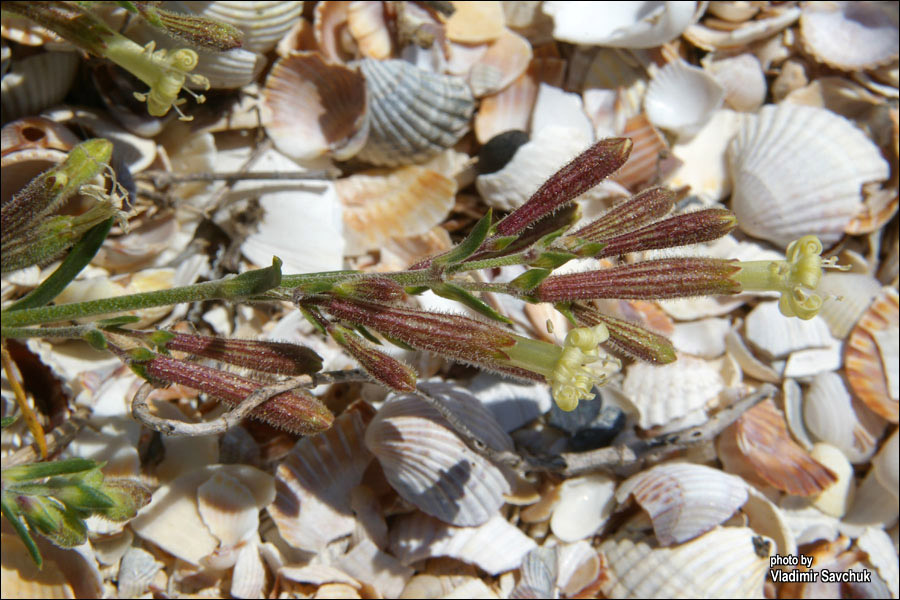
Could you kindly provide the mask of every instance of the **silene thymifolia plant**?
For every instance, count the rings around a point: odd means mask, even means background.
[[[759,291],[779,291],[781,313],[809,320],[824,303],[816,291],[824,267],[834,267],[813,235],[790,244],[784,260],[743,262],[712,258],[662,258],[567,274],[553,274],[560,265],[586,258],[613,258],[630,253],[707,242],[728,234],[737,224],[731,211],[716,208],[671,215],[677,195],[662,187],[650,188],[619,204],[589,224],[574,230],[579,214],[573,200],[624,165],[633,145],[628,138],[611,138],[594,144],[544,183],[525,204],[497,221],[489,210],[458,246],[398,272],[373,274],[351,271],[282,275],[277,256],[270,267],[186,287],[52,306],[51,302],[93,258],[116,219],[126,219],[109,164],[112,146],[106,139],[87,140],[72,150],[64,163],[39,175],[2,207],[2,272],[63,260],[40,286],[2,311],[3,367],[43,459],[48,455],[43,432],[28,404],[5,344],[6,338],[78,338],[112,353],[148,382],[134,400],[133,413],[142,423],[168,434],[205,434],[223,430],[248,416],[301,435],[328,430],[334,416],[308,389],[322,383],[367,378],[402,393],[417,391],[417,372],[378,348],[383,340],[517,378],[547,383],[559,408],[571,412],[622,367],[617,354],[662,365],[676,360],[674,348],[665,337],[604,313],[591,301],[605,298],[650,300]],[[62,547],[82,543],[85,535],[84,517],[94,513],[126,520],[149,499],[146,490],[134,482],[105,480],[97,463],[79,458],[3,469],[2,509],[39,563],[40,555],[30,533],[38,532]],[[320,332],[344,348],[360,364],[357,372],[323,372],[321,358],[309,348],[289,343],[230,339],[169,331],[132,329],[137,317],[116,314],[145,308],[216,299],[233,302],[292,302]],[[190,74],[197,54],[188,49],[168,53],[141,47],[112,30],[90,13],[91,2],[5,3],[3,8],[34,20],[95,55],[109,58],[136,74],[150,89],[143,97],[151,114],[163,114],[183,102],[177,97],[185,80],[204,83]],[[483,292],[503,293],[525,301],[552,303],[573,325],[562,346],[516,334],[507,320],[480,297]],[[192,425],[166,421],[150,414],[145,398],[151,386],[183,384],[235,408],[214,422]],[[149,3],[127,1],[124,5],[170,33],[217,48],[233,47],[239,37],[229,28],[168,13]],[[456,301],[482,316],[478,318],[419,309],[409,299],[427,290]],[[277,385],[234,374],[224,368],[174,356],[172,352],[293,379]],[[508,282],[484,282],[471,277],[471,272],[510,265],[526,266],[525,272]],[[56,209],[76,193],[93,195],[96,204],[79,216],[52,216]]]

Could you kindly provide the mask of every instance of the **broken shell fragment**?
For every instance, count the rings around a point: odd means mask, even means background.
[[[702,69],[690,65],[684,61],[680,60],[668,64],[660,70],[649,84],[644,100],[644,107],[648,118],[654,125],[673,132],[682,138],[689,138],[699,132],[716,110],[720,108],[725,97],[725,90],[711,75]]]
[[[900,312],[897,291],[891,288],[885,288],[863,315],[849,337],[845,349],[846,374],[848,382],[855,396],[864,402],[868,408],[893,423],[898,423],[898,382],[897,333],[900,322]]]
[[[579,44],[628,48],[647,48],[659,46],[674,39],[699,18],[700,14],[696,2],[661,3],[647,2],[633,2],[602,5],[593,3],[545,2],[542,10],[552,17],[554,22],[553,37],[558,40]]]

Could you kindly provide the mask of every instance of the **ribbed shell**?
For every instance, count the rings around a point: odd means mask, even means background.
[[[650,515],[657,538],[662,546],[668,546],[686,541],[712,529],[726,520],[747,501],[747,485],[743,480],[720,470],[697,464],[685,463],[669,463],[659,465],[633,476],[622,483],[616,491],[616,498],[621,504],[630,496]]]
[[[830,346],[834,341],[824,320],[818,317],[807,320],[794,319],[783,316],[778,308],[778,302],[761,302],[747,315],[745,323],[745,337],[754,347],[761,351],[766,358],[784,358],[793,352],[813,348],[822,348]]]
[[[891,337],[896,345],[898,326],[900,322],[900,304],[897,292],[891,288],[885,288],[863,315],[849,337],[845,349],[846,374],[848,382],[855,396],[861,400],[873,411],[893,423],[897,423],[900,412],[896,394],[898,359],[896,353],[891,357],[889,344]],[[892,389],[890,377],[894,377]]]
[[[377,457],[391,486],[405,499],[423,511],[447,523],[460,526],[482,525],[496,514],[510,488],[501,471],[484,457],[472,451],[455,433],[437,411],[415,395],[402,395],[389,400],[380,410],[366,432],[366,446]],[[478,434],[479,424],[491,423],[498,437],[506,440],[507,449],[512,447],[509,439],[485,408],[476,402],[446,404]],[[496,444],[480,436],[491,448]]]
[[[3,123],[25,116],[33,115],[44,109],[62,101],[72,85],[78,69],[80,59],[76,52],[46,52],[13,62],[11,70],[2,77],[2,119]]]
[[[804,6],[800,21],[800,39],[806,51],[820,61],[832,67],[846,71],[866,70],[888,63],[897,58],[897,48],[898,28],[896,7],[888,3],[868,2],[830,2],[826,3],[812,3]]]
[[[860,131],[847,120],[825,109],[785,104],[764,106],[753,119],[746,121],[731,143],[728,154],[733,185],[732,206],[742,231],[786,247],[792,240],[811,233],[817,235],[827,248],[844,236],[844,228],[860,209],[862,184],[887,178],[889,169],[878,148]]]
[[[361,159],[374,164],[392,166],[421,162],[456,143],[467,132],[474,109],[474,100],[468,85],[459,78],[442,75],[419,69],[406,61],[365,59],[359,62],[360,69],[366,80],[370,115],[370,132],[368,141],[358,155]]]
[[[621,533],[603,542],[599,549],[609,563],[607,571],[609,579],[603,582],[601,590],[606,598],[763,598],[763,587],[768,569],[769,559],[767,553],[762,556],[757,552],[757,540],[766,540],[748,528],[718,528],[688,543],[668,548],[654,548],[651,538],[633,539],[633,534]]]
[[[292,1],[226,1],[221,0],[212,2],[196,1],[188,1],[183,4],[198,14],[233,25],[243,32],[242,48],[257,53],[265,53],[272,49],[300,17],[303,10],[303,3]]]

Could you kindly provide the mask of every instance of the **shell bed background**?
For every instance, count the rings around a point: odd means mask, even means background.
[[[182,439],[153,436],[130,419],[130,402],[140,383],[119,361],[78,342],[35,340],[11,346],[48,430],[68,419],[81,427],[62,454],[106,461],[107,474],[138,478],[154,491],[152,503],[127,525],[91,519],[89,543],[67,552],[42,543],[45,565],[39,573],[5,522],[2,531],[3,597],[570,597],[898,597],[898,8],[895,2],[212,2],[170,3],[232,23],[246,32],[244,49],[202,56],[198,71],[213,82],[204,105],[185,105],[194,122],[152,118],[131,97],[140,88],[122,71],[82,56],[35,25],[4,18],[2,29],[2,201],[86,136],[112,139],[117,172],[132,174],[137,190],[127,232],[115,229],[94,261],[57,301],[66,302],[182,285],[284,261],[284,273],[341,269],[397,271],[460,240],[488,207],[504,212],[521,205],[548,176],[598,138],[627,135],[635,142],[630,161],[610,179],[578,199],[585,219],[651,184],[687,190],[677,211],[724,204],[738,215],[740,228],[723,240],[678,252],[753,260],[779,258],[792,238],[815,233],[849,271],[826,273],[821,287],[833,297],[811,321],[786,320],[766,294],[658,302],[604,301],[602,308],[672,337],[680,359],[670,366],[627,363],[620,376],[572,414],[553,409],[546,386],[521,385],[421,354],[405,353],[433,391],[490,449],[541,454],[578,452],[697,425],[768,382],[779,394],[750,410],[711,443],[664,456],[664,461],[567,477],[547,472],[523,476],[474,452],[425,403],[359,383],[317,390],[338,417],[332,430],[303,440],[249,421],[221,436]],[[173,327],[227,336],[297,341],[316,349],[329,369],[351,368],[354,362],[312,330],[291,306],[209,303],[141,311],[142,326]],[[816,569],[868,571],[870,583],[776,583],[768,563],[773,555],[814,556]],[[185,174],[248,171],[326,171],[329,177],[302,181],[183,182],[155,187],[142,171]],[[525,334],[560,341],[568,326],[551,307],[487,298]],[[222,408],[174,385],[151,396],[159,415],[189,421],[212,418]],[[52,273],[53,265],[6,274],[0,294],[4,307]],[[141,44],[158,37],[111,7],[105,18]],[[1,434],[4,457],[28,443],[21,422]],[[428,293],[417,300],[428,308],[451,308]],[[15,406],[4,374],[3,415]]]

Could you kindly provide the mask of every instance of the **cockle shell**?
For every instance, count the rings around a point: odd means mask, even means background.
[[[318,53],[301,52],[277,61],[268,75],[263,93],[263,125],[279,150],[293,159],[308,160],[328,155],[340,160],[351,157],[361,149],[369,133],[369,117],[367,112],[366,81],[357,71],[337,64],[326,63]]]
[[[808,4],[804,7],[800,20],[800,39],[806,51],[818,60],[831,67],[847,71],[869,69],[886,64],[897,58],[898,19],[896,6],[874,2],[825,2]]]
[[[505,29],[501,36],[492,42],[485,53],[470,69],[468,77],[469,84],[475,97],[481,97],[495,93],[505,88],[525,72],[533,56],[532,48],[526,39],[510,31]]]
[[[363,442],[365,427],[372,416],[371,409],[349,411],[337,418],[332,428],[326,432],[300,440],[276,470],[277,495],[268,510],[281,535],[290,545],[303,550],[318,551],[324,548],[329,541],[353,532],[356,522],[350,506],[351,491],[359,482],[372,457]]]
[[[881,448],[872,461],[872,469],[875,476],[885,489],[891,492],[896,497],[900,496],[900,476],[898,476],[898,461],[900,461],[900,453],[898,453],[898,430],[895,430]]]
[[[366,445],[379,461],[389,482],[402,497],[425,512],[453,525],[462,526],[480,525],[490,520],[504,502],[503,495],[511,490],[502,472],[487,459],[469,449],[434,408],[428,405],[415,395],[402,395],[391,398],[378,413],[366,432]],[[444,399],[453,412],[463,415],[463,421],[485,431],[486,443],[491,446],[501,444],[511,450],[512,443],[490,414],[473,396],[446,389],[451,396]]]
[[[727,520],[747,499],[747,484],[739,478],[716,469],[697,464],[675,462],[658,465],[631,477],[623,482],[616,491],[616,498],[619,503],[624,503],[630,495],[650,516],[656,536],[662,546],[669,546],[684,542],[710,530]]]
[[[0,132],[0,156],[5,156],[11,153],[29,149],[53,149],[66,153],[79,143],[79,138],[66,127],[45,117],[36,116],[34,117],[27,117],[5,124]]]
[[[345,255],[355,255],[381,248],[392,238],[424,234],[442,222],[453,206],[457,189],[456,181],[424,167],[412,165],[388,171],[384,169],[360,172],[335,182],[336,193],[344,206],[343,217],[345,228]]]
[[[861,200],[860,189],[864,183],[884,180],[889,174],[888,166],[877,147],[847,120],[823,109],[782,104],[775,106],[764,106],[755,117],[745,123],[729,146],[729,160],[733,183],[732,204],[740,228],[747,233],[771,241],[784,247],[800,236],[812,233],[818,236],[827,248],[843,236],[845,226],[859,210]]]
[[[366,0],[351,2],[347,9],[347,27],[356,42],[359,52],[362,57],[377,59],[389,59],[392,53],[393,39],[386,20],[384,3]]]
[[[895,546],[891,542],[891,537],[882,529],[869,528],[856,541],[858,548],[867,554],[870,563],[875,567],[882,579],[886,582],[892,596],[896,598],[900,590],[900,573],[898,567],[898,562],[894,560],[896,553]]]
[[[303,10],[303,3],[279,0],[275,1],[190,1],[184,2],[185,6],[197,14],[224,22],[234,26],[243,32],[242,49],[257,53],[264,54],[273,48],[277,43],[290,29],[299,18]]]
[[[882,289],[881,283],[871,275],[855,273],[825,272],[817,288],[818,293],[827,298],[819,314],[828,325],[832,335],[839,339],[845,339]]]
[[[793,352],[810,348],[826,347],[832,344],[833,339],[824,320],[817,317],[809,320],[789,319],[780,313],[777,302],[761,302],[747,315],[745,323],[746,339],[769,359],[785,358]]]
[[[700,14],[696,2],[664,3],[640,2],[606,5],[587,3],[557,2],[544,2],[543,11],[553,17],[554,23],[553,37],[557,40],[580,44],[629,48],[648,48],[661,45],[674,39],[699,18]]]
[[[529,552],[526,556],[520,568],[521,578],[519,582],[511,595],[512,598],[554,598],[558,570],[557,563],[558,548],[554,547],[538,547]]]
[[[11,70],[4,75],[0,84],[2,91],[2,124],[21,117],[33,115],[48,107],[61,102],[68,92],[74,81],[80,61],[78,54],[71,52],[44,52],[13,62]]]
[[[750,598],[763,598],[763,588],[769,563],[768,553],[764,549],[766,540],[751,529],[726,527],[716,529],[687,543],[667,548],[657,548],[650,538],[640,538],[631,533],[622,532],[603,541],[599,549],[609,565],[605,573],[609,576],[601,585],[601,590],[606,598],[683,598],[687,597]]]
[[[678,60],[663,67],[650,82],[644,101],[644,108],[648,118],[654,125],[673,132],[682,138],[690,138],[701,130],[713,113],[720,108],[725,97],[725,90],[709,73],[682,60]]]
[[[653,125],[649,120],[646,114],[642,113],[630,118],[626,121],[622,135],[631,139],[633,143],[631,154],[626,162],[610,179],[634,191],[639,191],[647,187],[649,183],[660,183],[666,180],[671,173],[679,168],[682,164],[679,159],[670,156],[669,145],[663,136]]]
[[[900,322],[900,312],[897,291],[891,288],[885,288],[863,315],[849,337],[845,349],[846,374],[848,382],[855,396],[861,400],[873,411],[893,423],[898,423],[898,382],[897,333]]]
[[[206,77],[212,89],[236,89],[248,84],[255,80],[265,67],[267,63],[264,55],[241,48],[236,48],[227,51],[211,53],[204,53],[199,55],[199,62],[193,73]]]
[[[767,91],[767,85],[762,66],[757,58],[752,53],[745,53],[736,56],[713,61],[705,67],[725,90],[725,103],[737,111],[750,112],[757,110],[764,102]]]
[[[370,118],[370,131],[368,141],[357,156],[361,159],[374,164],[391,166],[421,162],[456,143],[468,129],[474,109],[474,100],[468,85],[461,79],[429,72],[400,60],[378,61],[364,58],[359,64],[359,68],[366,81]]]

